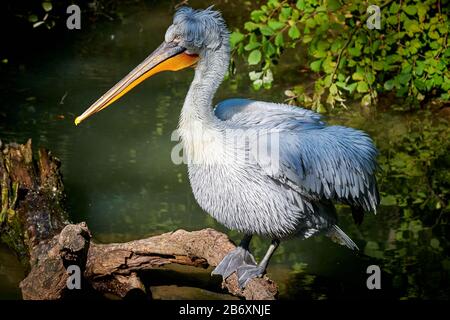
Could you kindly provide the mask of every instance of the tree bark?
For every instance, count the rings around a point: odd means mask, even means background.
[[[121,298],[128,298],[137,292],[142,296],[151,297],[151,292],[142,279],[148,276],[149,271],[173,264],[203,268],[217,265],[225,255],[236,247],[225,234],[212,229],[205,229],[191,232],[180,230],[125,243],[98,244],[94,241],[86,223],[70,224],[64,207],[65,193],[59,168],[61,163],[48,151],[41,148],[38,152],[38,159],[34,160],[30,139],[25,145],[11,144],[3,146],[0,141],[0,169],[2,204],[0,214],[0,230],[1,240],[10,246],[30,266],[30,272],[20,285],[24,299],[59,299],[90,294],[101,296],[112,294]],[[235,296],[247,299],[275,299],[278,291],[275,283],[266,277],[252,279],[243,291],[239,288],[236,275],[233,274],[222,283],[222,289]],[[82,274],[82,290],[69,289],[68,284],[71,280],[68,270],[69,266],[77,266]]]

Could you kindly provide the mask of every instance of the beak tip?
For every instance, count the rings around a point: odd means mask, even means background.
[[[81,122],[82,120],[81,121],[80,117],[77,117],[74,122],[77,127]]]

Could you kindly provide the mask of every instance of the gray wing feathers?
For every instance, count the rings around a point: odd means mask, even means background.
[[[227,122],[229,126],[254,129],[256,133],[254,137],[256,143],[250,144],[258,147],[251,150],[257,162],[267,175],[282,182],[296,185],[301,193],[319,199],[324,198],[338,201],[363,208],[366,211],[375,211],[379,202],[379,198],[374,174],[376,169],[376,158],[377,152],[370,137],[362,131],[340,126],[325,126],[319,115],[309,110],[291,106],[241,99],[231,99],[220,103],[215,109],[215,113],[218,118]]]
[[[361,206],[366,211],[375,211],[379,201],[378,193],[374,174],[376,169],[376,158],[377,152],[370,138],[364,133],[358,130],[339,126],[332,126],[319,129],[302,132],[297,139],[296,148],[291,148],[283,153],[294,153],[298,155],[295,162],[291,162],[290,167],[294,169],[297,177],[296,183],[318,196],[322,195],[326,198],[341,201],[349,204]],[[289,138],[293,139],[291,133]],[[280,153],[280,157],[285,156]]]

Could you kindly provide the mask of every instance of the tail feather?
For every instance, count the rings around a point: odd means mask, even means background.
[[[334,225],[328,230],[327,235],[329,237],[335,242],[339,244],[343,245],[353,250],[359,250],[358,246],[345,234],[345,232],[340,229],[337,225]]]

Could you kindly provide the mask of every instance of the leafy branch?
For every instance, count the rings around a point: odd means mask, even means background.
[[[338,103],[345,108],[345,99],[360,100],[362,105],[369,105],[374,103],[378,94],[392,92],[398,97],[405,97],[407,106],[418,106],[420,102],[430,98],[437,98],[447,102],[450,98],[450,74],[449,70],[450,52],[447,45],[448,31],[448,16],[449,6],[430,0],[419,2],[412,0],[404,0],[400,2],[389,0],[379,5],[381,16],[381,30],[369,30],[365,23],[369,16],[366,1],[359,0],[344,4],[337,0],[285,1],[267,0],[261,7],[251,12],[250,19],[244,26],[244,31],[236,30],[230,36],[235,55],[246,57],[251,69],[249,75],[255,89],[270,88],[273,80],[273,73],[284,52],[295,49],[300,45],[307,46],[307,58],[309,69],[315,74],[314,87],[312,93],[307,84],[301,83],[286,91],[290,102],[302,105],[320,111],[326,111],[325,104],[333,108]],[[367,32],[361,33],[362,28]]]

